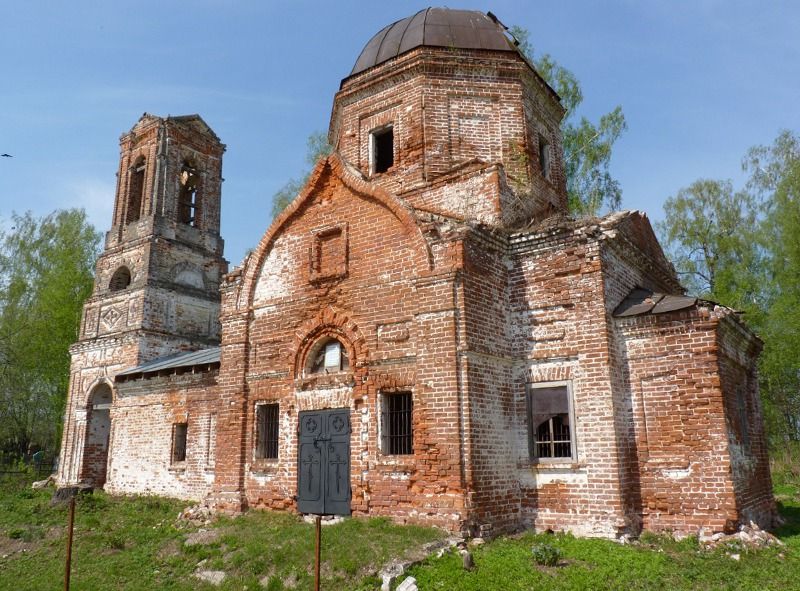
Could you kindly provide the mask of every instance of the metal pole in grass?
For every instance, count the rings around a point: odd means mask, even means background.
[[[70,584],[71,559],[73,536],[75,505],[75,495],[71,495],[69,503],[69,512],[67,537],[66,560],[64,582],[64,590],[69,591]]]
[[[316,515],[315,525],[316,523],[315,542],[315,576],[314,591],[320,591],[320,566],[321,544],[321,515]]]

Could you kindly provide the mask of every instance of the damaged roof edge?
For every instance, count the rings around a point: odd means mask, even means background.
[[[159,358],[119,373],[117,375],[115,379],[128,377],[135,375],[140,375],[155,373],[166,370],[218,364],[220,360],[220,347],[213,347],[206,349],[183,353],[179,353]]]

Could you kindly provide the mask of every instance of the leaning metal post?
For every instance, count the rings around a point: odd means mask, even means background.
[[[315,578],[314,591],[319,591],[320,587],[320,566],[321,544],[321,515],[316,515],[315,550]]]
[[[75,506],[76,502],[74,493],[70,498],[69,505],[69,512],[67,538],[66,559],[64,581],[64,591],[69,591],[70,583],[71,559],[73,536]]]

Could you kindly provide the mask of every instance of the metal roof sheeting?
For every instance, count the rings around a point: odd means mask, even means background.
[[[661,294],[642,288],[634,288],[612,313],[616,317],[631,317],[649,313],[660,314],[689,308],[697,305],[698,299],[690,296]]]
[[[359,56],[350,74],[352,76],[391,59],[420,46],[429,46],[464,49],[479,49],[505,51],[518,51],[506,34],[504,26],[491,16],[479,11],[459,10],[444,8],[426,8],[411,16],[389,25],[377,33],[366,45]]]
[[[121,372],[116,376],[127,376],[131,375],[153,373],[172,369],[213,364],[220,361],[220,347],[215,347],[186,353],[181,353],[159,358],[133,368]]]

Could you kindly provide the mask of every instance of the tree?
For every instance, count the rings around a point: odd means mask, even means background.
[[[38,220],[30,214],[12,216],[9,230],[0,233],[0,445],[8,451],[24,453],[31,443],[54,450],[57,446],[68,386],[70,357],[68,347],[77,340],[82,305],[92,288],[94,262],[98,253],[100,234],[87,222],[84,210],[60,210]]]
[[[614,143],[627,128],[627,124],[621,106],[617,106],[611,111],[602,116],[596,124],[583,117],[578,118],[577,110],[584,98],[579,82],[573,73],[559,64],[547,53],[537,57],[529,40],[529,31],[518,26],[513,26],[509,30],[519,43],[519,49],[529,60],[541,76],[560,96],[565,113],[561,126],[567,188],[570,210],[578,215],[595,215],[604,207],[613,210],[621,208],[622,186],[610,175],[610,163]]]
[[[697,180],[664,202],[665,220],[657,225],[679,274],[691,293],[740,309],[759,310],[763,281],[763,253],[759,245],[757,206],[752,196],[745,191],[734,192],[731,181]]]
[[[768,255],[766,267],[771,279],[765,283],[767,309],[761,332],[765,342],[761,363],[762,390],[765,400],[765,410],[770,415],[773,438],[779,441],[800,440],[800,279],[800,174],[800,136],[784,130],[770,146],[755,146],[748,153],[743,166],[752,173],[747,187],[761,200],[764,211],[761,231]]]
[[[730,181],[699,180],[665,201],[665,220],[658,227],[678,270],[692,293],[747,312],[748,323],[765,342],[760,362],[760,385],[769,435],[773,444],[790,440],[800,440],[800,283],[797,279],[800,275],[800,138],[784,130],[771,146],[757,146],[749,150],[742,167],[751,175],[744,189],[735,192]]]
[[[296,177],[292,178],[275,193],[272,198],[272,216],[275,217],[288,206],[301,190],[308,180],[310,173],[310,169],[298,178]],[[311,134],[307,139],[307,151],[305,159],[310,168],[313,168],[320,159],[325,157],[332,152],[332,147],[328,142],[326,133],[317,131]]]

